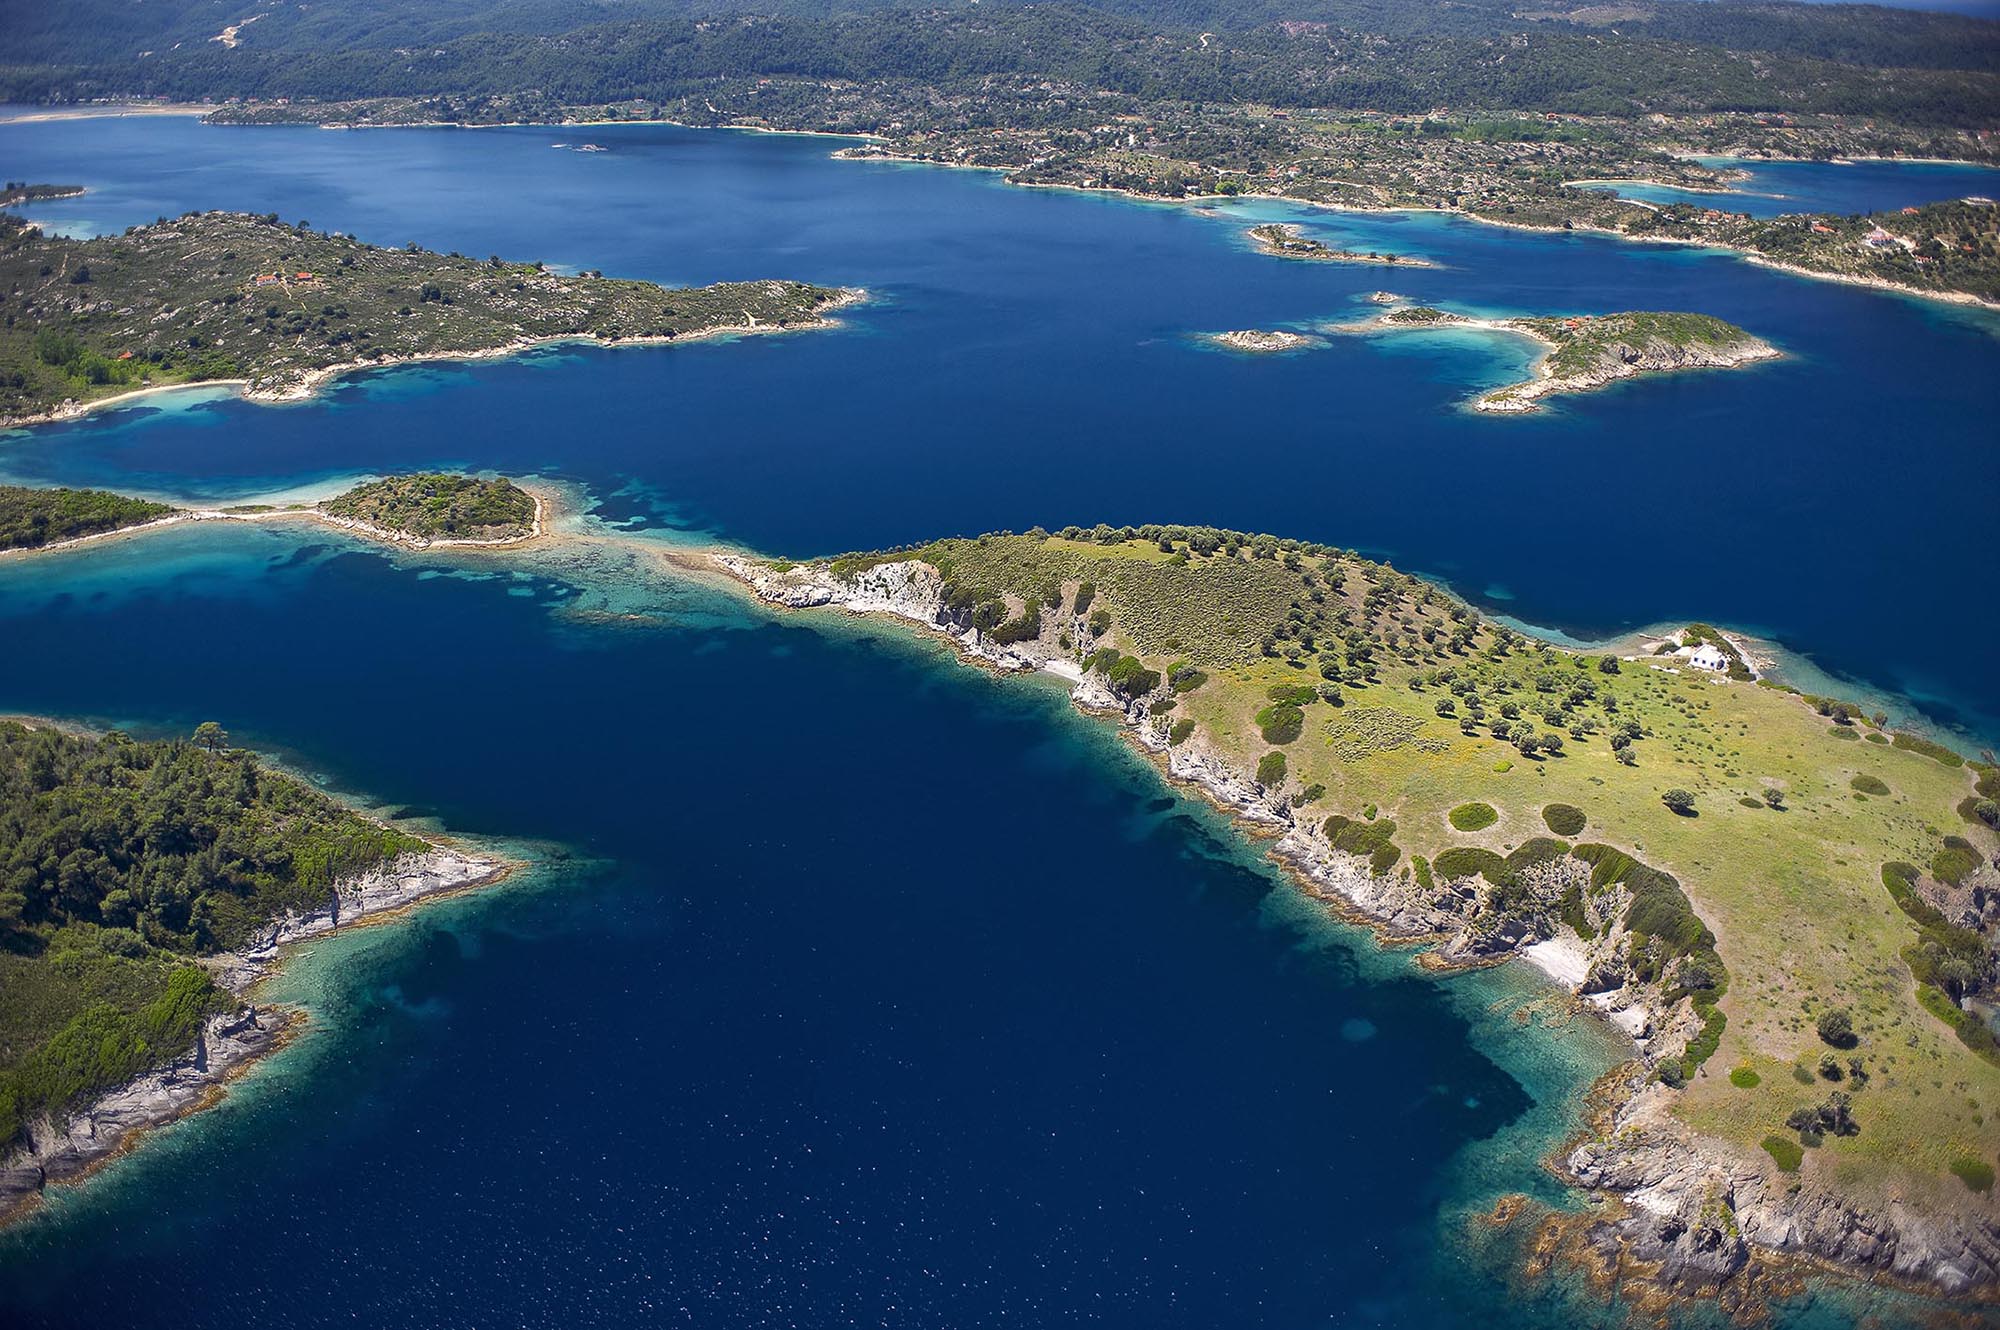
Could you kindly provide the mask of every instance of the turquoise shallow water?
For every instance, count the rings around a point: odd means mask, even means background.
[[[540,863],[516,884],[316,945],[278,985],[312,1012],[315,1031],[203,1114],[0,1240],[0,1306],[19,1324],[718,1325],[1593,1325],[1622,1318],[1562,1284],[1510,1291],[1504,1252],[1465,1221],[1505,1191],[1565,1201],[1537,1164],[1618,1045],[1588,1021],[1518,1029],[1557,1014],[1531,976],[1507,970],[1436,981],[1305,903],[1212,813],[1181,798],[1048,681],[994,681],[884,626],[766,615],[617,552],[542,554],[520,569],[376,551],[318,531],[211,524],[0,568],[0,707],[178,733],[209,717],[321,779],[458,832],[528,845]],[[1429,218],[1308,217],[1268,203],[1205,214],[1001,186],[984,175],[828,163],[825,143],[646,129],[602,131],[606,154],[550,151],[574,131],[230,134],[176,122],[0,127],[13,176],[90,180],[95,192],[49,214],[111,226],[199,204],[276,210],[361,234],[693,282],[771,274],[868,285],[882,297],[835,333],[648,352],[553,351],[512,362],[369,375],[298,408],[187,394],[0,441],[0,473],[208,499],[331,486],[357,473],[447,464],[541,471],[585,486],[605,518],[664,541],[703,532],[802,553],[1034,522],[1195,518],[1388,550],[1528,619],[1597,633],[1686,613],[1756,626],[1886,685],[1934,679],[1938,710],[1971,723],[1993,714],[1983,616],[1935,616],[1993,571],[1974,522],[1996,487],[1975,422],[1994,404],[1987,319],[1756,272],[1711,256],[1532,237]],[[1474,347],[1346,339],[1317,354],[1261,362],[1196,350],[1189,333],[1354,314],[1381,272],[1278,263],[1250,253],[1240,230],[1267,216],[1451,265],[1395,277],[1408,294],[1486,310],[1691,304],[1739,319],[1795,352],[1770,370],[1635,386],[1526,422],[1477,421],[1456,406],[1518,365]],[[1783,1316],[1793,1326],[1845,1325],[1858,1307],[1821,1290]],[[1898,515],[1922,511],[1924,540],[1891,538]],[[1898,422],[1896,465],[1868,433]]]

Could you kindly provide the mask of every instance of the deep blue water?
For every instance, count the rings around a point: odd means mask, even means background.
[[[1167,795],[1152,771],[1099,727],[1074,720],[1059,689],[988,679],[894,633],[759,616],[711,592],[634,583],[618,568],[562,566],[524,576],[428,576],[421,561],[242,528],[185,532],[0,573],[8,705],[174,729],[226,715],[236,735],[464,831],[560,841],[559,858],[526,882],[317,946],[278,988],[312,1005],[319,1030],[232,1095],[0,1243],[0,1296],[13,1324],[770,1325],[1453,1323],[1497,1286],[1440,1209],[1502,1186],[1554,1194],[1535,1169],[1579,1080],[1608,1065],[1609,1038],[1581,1022],[1536,1045],[1507,1016],[1538,990],[1513,973],[1433,982],[1299,902],[1207,812]],[[134,669],[132,643],[171,643]]]
[[[1046,685],[989,679],[890,629],[762,613],[606,554],[544,553],[519,572],[378,551],[311,532],[207,525],[0,567],[0,708],[178,733],[207,717],[341,788],[461,833],[519,842],[540,864],[519,883],[320,944],[286,971],[276,994],[308,1005],[316,1029],[202,1114],[0,1238],[0,1321],[44,1326],[165,1325],[1589,1325],[1619,1318],[1558,1284],[1508,1291],[1505,1256],[1466,1218],[1506,1190],[1561,1200],[1537,1165],[1617,1046],[1587,1021],[1522,1033],[1513,1014],[1547,994],[1514,970],[1433,981],[1297,898],[1264,862]],[[0,127],[7,176],[86,181],[94,194],[40,214],[106,229],[196,205],[272,210],[363,235],[688,282],[773,274],[869,286],[882,297],[835,333],[377,374],[297,408],[183,395],[0,441],[0,474],[213,499],[328,484],[360,471],[460,465],[560,475],[604,500],[604,515],[803,553],[1032,523],[1198,519],[1388,551],[1524,618],[1598,632],[1689,613],[1763,628],[1858,674],[1991,715],[1991,617],[1965,611],[1995,569],[1978,536],[1992,502],[1993,323],[1983,317],[1762,272],[1713,256],[1416,219],[1332,217],[1261,204],[1210,214],[1009,188],[982,174],[829,162],[826,142],[656,130],[235,134],[168,120]],[[1519,348],[1469,339],[1341,340],[1315,354],[1260,361],[1202,350],[1192,332],[1352,317],[1379,282],[1470,310],[1698,307],[1741,321],[1796,353],[1770,369],[1633,386],[1528,422],[1480,420],[1457,405],[1521,365]],[[1296,218],[1342,243],[1431,255],[1448,268],[1395,274],[1261,259],[1239,233],[1260,217]],[[1822,1294],[1786,1312],[1793,1327],[1847,1324],[1854,1307]],[[587,135],[612,152],[552,152]]]
[[[1427,216],[1346,216],[1257,202],[1206,211],[1007,186],[990,173],[829,161],[833,141],[646,127],[411,131],[227,130],[159,119],[0,126],[10,176],[83,181],[93,193],[34,210],[51,223],[111,228],[200,206],[273,211],[376,241],[524,257],[679,283],[775,275],[866,286],[881,297],[842,333],[655,351],[560,351],[511,362],[376,374],[306,406],[271,409],[228,400],[121,410],[0,444],[0,474],[37,482],[125,485],[185,497],[237,496],[360,471],[444,464],[553,472],[666,509],[672,520],[778,553],[810,554],[1031,524],[1192,521],[1305,536],[1386,555],[1524,621],[1595,637],[1683,617],[1751,629],[1996,743],[2000,708],[1986,664],[2000,647],[2000,620],[1971,611],[1996,563],[1984,532],[2000,494],[1991,448],[1999,390],[1995,316],[1760,270],[1724,256],[1582,236],[1557,238]],[[1790,358],[1743,372],[1656,378],[1513,421],[1474,416],[1466,398],[1523,370],[1524,347],[1482,337],[1337,338],[1316,354],[1266,358],[1215,354],[1191,339],[1203,331],[1355,319],[1382,284],[1427,302],[1505,313],[1684,307],[1733,320],[1781,345]],[[1446,266],[1426,271],[1288,263],[1254,254],[1241,231],[1260,218],[1291,218],[1339,244],[1428,256]],[[610,152],[551,150],[589,138]]]
[[[1660,203],[1688,202],[1763,217],[1805,212],[1861,214],[1971,196],[1992,197],[2000,193],[2000,169],[1956,163],[1894,161],[1867,159],[1836,164],[1725,158],[1703,158],[1708,164],[1745,170],[1750,175],[1722,192],[1692,191],[1643,182],[1617,182],[1613,191],[1627,197]]]

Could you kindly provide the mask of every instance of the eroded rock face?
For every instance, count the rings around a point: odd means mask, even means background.
[[[193,1049],[170,1064],[149,1072],[60,1122],[45,1118],[31,1124],[29,1144],[0,1162],[0,1214],[6,1214],[53,1183],[77,1176],[112,1153],[129,1133],[170,1122],[200,1105],[239,1066],[267,1050],[281,1036],[287,1021],[280,1012],[248,1006],[208,1019]]]
[[[205,1021],[193,1048],[177,1059],[103,1095],[62,1122],[46,1118],[31,1124],[28,1143],[0,1160],[0,1216],[7,1216],[50,1184],[78,1176],[116,1152],[134,1133],[172,1121],[206,1104],[239,1069],[274,1046],[289,1026],[291,1014],[268,1006],[260,1008],[246,1003]],[[340,881],[326,907],[305,914],[291,913],[273,922],[245,948],[205,960],[220,987],[240,994],[269,968],[283,945],[444,892],[480,885],[501,875],[507,866],[499,860],[437,846]]]
[[[1808,1181],[1794,1188],[1774,1180],[1760,1161],[1736,1159],[1718,1142],[1695,1138],[1671,1113],[1672,1091],[1655,1083],[1631,1095],[1619,1109],[1609,1131],[1573,1150],[1566,1169],[1578,1184],[1621,1194],[1628,1203],[1628,1213],[1601,1226],[1600,1243],[1621,1244],[1632,1257],[1661,1264],[1663,1278],[1683,1291],[1698,1292],[1717,1287],[1742,1269],[1752,1247],[1824,1260],[1850,1270],[1882,1272],[1949,1293],[2000,1281],[2000,1227],[1989,1218],[1958,1219],[1916,1215],[1895,1204],[1868,1212]]]

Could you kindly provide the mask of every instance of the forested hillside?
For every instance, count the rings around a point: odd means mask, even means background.
[[[692,6],[649,0],[634,5],[448,4],[414,11],[377,0],[226,7],[209,0],[130,5],[119,0],[86,0],[10,15],[11,64],[0,72],[0,96],[36,100],[142,94],[186,99],[423,96],[490,97],[533,92],[569,105],[684,97],[731,78],[915,81],[946,95],[991,76],[1048,78],[1140,99],[1419,111],[1441,104],[1596,114],[1762,109],[1882,115],[1913,123],[1990,123],[1999,110],[2000,23],[1853,5],[1707,4],[1654,0],[1626,7],[1518,12],[1504,4],[1390,5],[1338,0],[1120,5],[1132,14],[1061,4],[855,9],[757,3],[763,17],[690,18]]]

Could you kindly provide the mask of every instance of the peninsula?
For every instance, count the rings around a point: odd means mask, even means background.
[[[515,352],[539,343],[578,339],[606,344],[679,341],[711,335],[825,327],[830,310],[859,298],[859,293],[789,281],[736,282],[673,290],[645,282],[560,274],[542,265],[379,247],[261,215],[193,213],[88,241],[46,235],[10,213],[0,216],[0,427],[56,418],[144,388],[207,382],[241,382],[248,397],[264,401],[297,400],[344,371],[416,360],[484,357]]]
[[[1278,257],[1304,260],[1352,263],[1376,263],[1416,268],[1436,267],[1429,260],[1380,252],[1360,252],[1336,249],[1303,234],[1298,227],[1286,224],[1264,224],[1247,231],[1261,252]]]
[[[1473,405],[1481,412],[1515,414],[1536,411],[1545,397],[1586,392],[1638,375],[1704,368],[1730,368],[1779,357],[1783,353],[1737,326],[1703,314],[1633,311],[1602,315],[1476,319],[1427,306],[1401,306],[1350,329],[1369,331],[1449,327],[1509,333],[1529,338],[1545,348],[1532,379],[1484,393]]]
[[[1189,783],[1265,838],[1305,890],[1445,969],[1526,956],[1630,1036],[1635,1057],[1598,1088],[1606,1109],[1558,1163],[1564,1178],[1622,1202],[1574,1223],[1551,1217],[1549,1242],[1636,1285],[1703,1294],[1751,1287],[1767,1258],[1800,1257],[1951,1293],[2000,1283],[2000,1230],[1989,1200],[1997,1163],[1990,1118],[2000,1100],[2000,1047],[1976,1011],[1994,994],[2000,923],[2000,773],[1831,697],[1808,697],[1759,677],[1735,640],[1702,623],[1619,652],[1564,650],[1491,622],[1435,585],[1326,545],[1196,526],[1098,527],[984,536],[800,564],[720,552],[713,563],[775,605],[889,615],[948,637],[965,656],[999,671],[1045,669],[1072,681],[1078,705],[1114,719],[1176,780]]]
[[[203,723],[190,739],[141,742],[117,731],[96,735],[0,720],[0,1222],[19,1214],[50,1184],[80,1175],[129,1145],[137,1134],[213,1102],[227,1080],[287,1038],[297,1014],[252,1001],[251,988],[289,942],[406,906],[415,900],[497,881],[512,865],[375,823],[232,745],[220,725]]]

